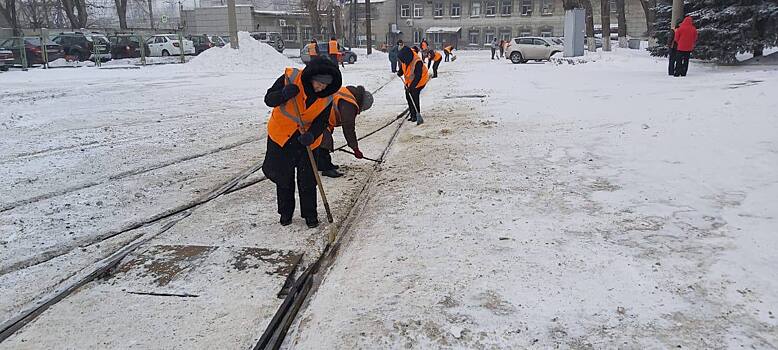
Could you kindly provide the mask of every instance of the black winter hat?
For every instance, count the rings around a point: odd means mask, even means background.
[[[307,65],[302,72],[301,78],[306,95],[315,95],[320,98],[326,97],[335,93],[342,87],[342,76],[338,67],[331,61],[322,57],[314,57]],[[332,76],[332,82],[328,84],[325,89],[318,93],[314,92],[312,84],[313,77],[319,75]]]
[[[402,48],[398,54],[398,58],[401,62],[405,64],[409,64],[413,59],[414,53],[409,47],[406,46]]]

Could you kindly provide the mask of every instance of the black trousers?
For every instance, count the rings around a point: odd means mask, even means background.
[[[334,54],[329,54],[330,58],[335,65],[338,66],[339,64],[338,59],[338,55]]]
[[[406,100],[407,100],[410,113],[412,119],[415,119],[418,114],[420,114],[420,93],[423,87],[418,89],[406,89]]]
[[[491,48],[491,59],[495,59],[494,58],[496,52],[496,48]]]
[[[433,65],[432,63],[433,74],[433,78],[436,78],[438,74],[437,75],[437,71],[441,61],[434,61]]]
[[[686,76],[688,69],[689,64],[689,60],[691,52],[677,51],[676,54],[676,65],[675,76]]]
[[[313,151],[316,159],[317,167],[319,171],[325,171],[335,169],[333,162],[332,164],[332,159],[330,151],[323,148],[323,147],[319,147]]]
[[[305,218],[310,217],[317,217],[317,204],[316,181],[306,148],[299,143],[294,135],[283,148],[268,138],[267,152],[262,169],[267,177],[276,184],[278,213],[283,217],[292,217],[295,209],[295,172],[297,187],[299,194],[301,216]]]
[[[676,66],[676,50],[675,48],[671,48],[669,49],[668,62],[669,62],[668,69],[668,74],[672,76],[673,75],[675,74]]]
[[[391,67],[392,72],[395,73],[397,72],[397,59],[391,60],[393,59],[390,59]]]
[[[445,62],[449,62],[449,58],[450,54],[446,51],[444,51],[445,57]]]

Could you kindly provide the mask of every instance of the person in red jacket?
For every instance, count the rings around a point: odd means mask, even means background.
[[[686,76],[688,69],[690,55],[694,48],[697,38],[697,30],[692,21],[691,17],[687,16],[675,31],[674,37],[676,45],[676,68],[674,76]]]

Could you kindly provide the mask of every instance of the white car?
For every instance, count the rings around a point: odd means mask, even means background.
[[[520,37],[510,40],[506,53],[506,58],[510,59],[512,63],[516,64],[520,63],[524,63],[530,60],[535,60],[540,61],[545,60],[549,60],[553,55],[564,51],[563,47],[557,44],[549,38],[537,37]]]
[[[181,50],[179,40],[179,36],[176,34],[164,34],[160,35],[155,35],[149,38],[146,42],[149,52],[149,56],[160,56],[181,55]],[[196,51],[193,42],[190,40],[184,39],[184,55],[194,55]]]

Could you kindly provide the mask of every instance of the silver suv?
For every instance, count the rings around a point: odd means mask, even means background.
[[[510,40],[506,52],[506,58],[510,59],[512,63],[516,64],[520,63],[524,63],[530,60],[542,61],[543,60],[549,60],[551,56],[564,50],[562,46],[551,40],[553,38],[535,37],[520,37]]]

